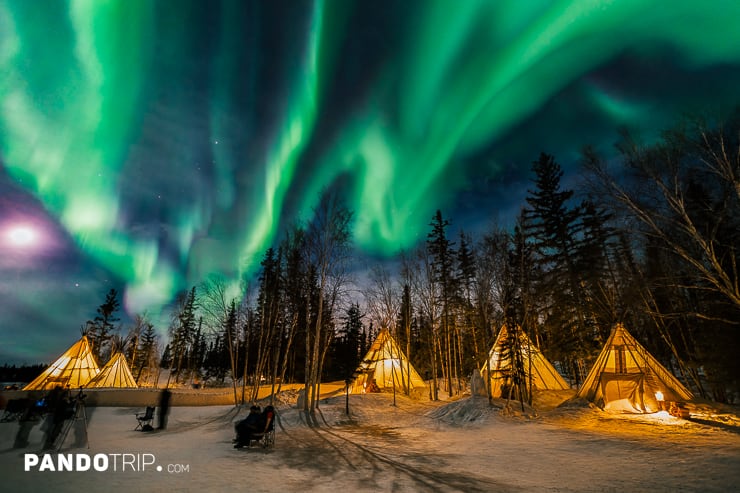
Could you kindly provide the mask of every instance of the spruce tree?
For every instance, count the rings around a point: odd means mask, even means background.
[[[172,361],[170,367],[176,376],[178,381],[188,377],[182,373],[189,373],[182,370],[189,370],[189,363],[196,331],[196,288],[193,286],[190,291],[179,296],[177,309],[172,313],[172,321],[170,327],[170,342],[172,354]],[[167,383],[169,386],[169,377]]]
[[[477,363],[480,359],[481,355],[479,336],[475,321],[474,292],[476,273],[476,254],[470,237],[461,231],[459,239],[456,262],[457,269],[456,276],[459,288],[459,301],[460,319],[462,323],[461,332],[462,336],[459,350],[460,356],[460,365],[464,375],[468,375],[477,369]],[[472,354],[473,358],[463,357],[468,354]]]
[[[152,371],[158,368],[155,356],[156,355],[158,336],[155,331],[153,324],[147,321],[143,316],[144,321],[143,328],[139,336],[138,352],[136,380],[139,383],[144,370]]]
[[[110,356],[111,350],[111,339],[117,329],[115,325],[120,319],[115,314],[119,310],[120,304],[118,300],[118,293],[116,289],[111,288],[105,298],[105,302],[96,309],[97,314],[93,320],[87,321],[86,328],[86,332],[91,342],[93,354],[98,364],[102,366],[107,361]]]
[[[458,377],[458,368],[456,354],[457,345],[453,305],[457,294],[457,287],[454,269],[455,256],[454,243],[448,239],[446,231],[450,222],[443,218],[441,213],[438,209],[430,224],[432,230],[427,236],[427,251],[432,257],[435,283],[438,287],[438,302],[441,308],[441,319],[437,335],[437,340],[441,349],[442,364],[441,368],[446,382],[448,394],[453,395],[453,388],[452,379]]]
[[[541,276],[538,282],[538,290],[540,298],[547,301],[545,308],[546,327],[550,337],[550,346],[556,358],[569,364],[570,371],[577,383],[584,375],[583,361],[587,354],[583,338],[587,332],[587,318],[581,286],[581,274],[578,270],[578,248],[580,208],[571,206],[573,191],[562,189],[560,181],[564,173],[552,156],[542,153],[531,169],[535,172],[535,190],[530,190],[526,199],[529,206],[524,212],[527,228],[525,234],[531,238],[537,254],[538,266],[541,270]]]

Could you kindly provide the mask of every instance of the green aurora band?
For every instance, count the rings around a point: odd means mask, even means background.
[[[15,180],[38,198],[75,240],[80,249],[127,284],[127,306],[138,309],[167,302],[178,291],[215,272],[235,281],[254,271],[264,250],[277,240],[282,228],[297,217],[307,219],[323,188],[345,179],[348,203],[356,213],[355,240],[359,248],[377,255],[390,255],[419,241],[435,209],[451,204],[468,179],[465,160],[497,142],[590,72],[624,55],[647,59],[670,52],[675,64],[687,70],[740,64],[740,1],[543,1],[433,0],[418,2],[387,2],[388,36],[385,56],[368,63],[369,69],[353,79],[342,72],[342,56],[362,57],[362,53],[342,53],[361,25],[355,13],[360,4],[342,0],[293,2],[289,25],[303,30],[273,33],[264,18],[267,2],[207,2],[128,0],[93,0],[34,2],[22,0],[0,3],[0,159]],[[626,101],[593,83],[585,89],[593,110],[616,124],[647,128],[663,116],[638,101]],[[357,98],[340,109],[334,94],[344,77],[357,86]],[[141,226],[146,210],[160,227]],[[493,161],[485,172],[494,177],[501,167]],[[535,142],[529,150],[532,159],[540,149]],[[282,40],[273,56],[273,39]],[[321,120],[331,114],[332,125]]]

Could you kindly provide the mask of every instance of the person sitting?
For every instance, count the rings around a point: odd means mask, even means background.
[[[272,405],[268,405],[262,414],[261,419],[262,428],[260,433],[263,435],[267,433],[273,429],[274,423],[273,424],[274,418],[274,408]]]
[[[262,416],[260,412],[261,410],[259,406],[251,405],[249,413],[246,418],[238,422],[235,426],[236,436],[234,448],[241,448],[250,444],[252,435],[261,432],[261,420]]]
[[[275,410],[273,406],[268,405],[262,413],[260,423],[260,431],[252,435],[252,439],[261,441],[264,448],[274,444],[274,434],[272,434],[274,427]]]

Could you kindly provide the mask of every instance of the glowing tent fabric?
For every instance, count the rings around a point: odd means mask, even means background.
[[[425,388],[425,383],[406,357],[388,331],[384,329],[379,334],[362,361],[356,372],[358,375],[353,384],[352,393],[363,393],[373,391],[373,382],[378,390],[389,389],[395,389],[400,392],[410,393],[413,389]]]
[[[97,375],[85,386],[88,388],[101,388],[105,387],[120,388],[139,388],[130,370],[123,353],[119,351],[115,353]]]
[[[87,336],[83,337],[73,345],[65,352],[40,375],[26,386],[22,390],[42,390],[49,389],[59,386],[74,389],[83,387],[101,371],[95,361]]]
[[[566,390],[570,388],[568,384],[541,352],[531,341],[522,329],[518,329],[519,343],[519,356],[526,374],[524,384],[528,390],[531,384],[531,390]],[[513,365],[513,358],[505,349],[504,341],[508,338],[509,334],[507,327],[503,325],[489,353],[489,361],[479,370],[484,381],[490,367],[490,384],[492,397],[508,397],[506,390],[511,384],[511,376]]]
[[[644,413],[661,411],[660,401],[677,402],[689,400],[694,396],[685,387],[642,346],[634,338],[622,325],[618,324],[612,331],[610,336],[576,396],[590,400],[600,407],[610,410]]]

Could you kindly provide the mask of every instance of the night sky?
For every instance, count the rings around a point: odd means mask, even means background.
[[[740,4],[737,0],[657,1],[456,0],[202,1],[166,0],[74,1],[7,0],[0,4],[0,363],[49,362],[73,343],[111,287],[121,289],[128,314],[148,311],[155,321],[174,294],[216,273],[233,280],[255,272],[263,253],[294,221],[307,218],[322,189],[340,189],[356,214],[355,241],[360,256],[381,260],[424,240],[436,208],[452,221],[452,230],[479,231],[497,221],[506,225],[524,202],[531,163],[543,151],[553,154],[566,171],[576,168],[580,149],[588,144],[609,152],[621,127],[629,127],[648,141],[686,114],[724,115],[740,102]]]

